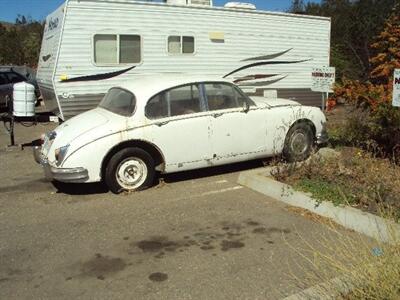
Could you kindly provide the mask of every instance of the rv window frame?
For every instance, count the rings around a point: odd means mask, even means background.
[[[166,38],[166,51],[169,56],[193,56],[197,54],[197,47],[196,39],[195,35],[177,34],[169,34]],[[169,38],[171,37],[180,37],[180,53],[173,53],[169,52]],[[189,37],[193,38],[194,46],[194,52],[192,53],[183,53],[183,37]]]
[[[113,33],[103,32],[99,33],[99,32],[92,35],[92,64],[97,67],[102,67],[123,66],[137,66],[142,64],[143,62],[143,38],[141,34],[123,33]],[[95,57],[95,37],[98,35],[114,35],[118,38],[116,39],[117,45],[117,58],[118,62],[116,63],[97,63]],[[128,36],[138,36],[140,39],[140,61],[137,63],[120,63],[120,37],[121,35]]]

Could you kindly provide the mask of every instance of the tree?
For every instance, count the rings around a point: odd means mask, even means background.
[[[400,68],[400,3],[393,10],[392,14],[385,24],[384,30],[380,33],[371,47],[376,55],[369,60],[373,69],[370,74],[371,81],[372,81],[376,84],[382,84],[391,85],[392,83],[394,69]]]
[[[307,14],[331,17],[331,22],[332,26],[331,33],[332,54],[331,61],[334,63],[339,63],[337,72],[340,77],[346,77],[352,79],[359,79],[363,81],[367,80],[369,72],[371,69],[369,58],[371,49],[370,45],[374,37],[382,31],[385,22],[392,10],[394,6],[400,0],[322,0],[320,4],[309,2],[304,6],[304,13]]]
[[[304,1],[302,0],[292,0],[292,3],[290,9],[289,7],[289,12],[293,13],[300,14],[304,13],[304,7],[305,9]]]
[[[37,66],[44,26],[44,24],[38,21],[34,21],[29,17],[21,16],[19,14],[15,24],[7,25],[7,27],[0,24],[0,64],[25,65],[33,67]]]
[[[15,24],[20,25],[24,25],[28,23],[27,18],[24,16],[18,15],[16,19]]]
[[[358,142],[363,143],[367,140],[371,140],[375,143],[388,155],[394,158],[395,161],[400,164],[400,110],[396,107],[392,107],[393,81],[393,70],[400,67],[400,3],[393,10],[391,15],[387,20],[381,33],[377,37],[371,47],[374,54],[370,60],[372,68],[368,75],[368,81],[364,82],[346,80],[342,85],[335,88],[335,98],[345,99],[347,102],[363,109],[367,114],[365,119],[350,119],[354,124],[355,120],[358,125],[356,128],[365,128],[363,135],[359,135],[359,131],[353,131],[353,136],[357,136]]]

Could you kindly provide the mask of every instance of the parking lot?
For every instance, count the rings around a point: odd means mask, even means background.
[[[308,269],[294,248],[303,246],[305,239],[317,245],[318,235],[329,235],[329,231],[323,224],[317,223],[291,211],[283,204],[236,184],[238,172],[262,166],[260,161],[165,176],[151,189],[136,193],[116,195],[109,192],[100,184],[78,185],[67,185],[58,190],[49,182],[44,181],[41,168],[33,161],[31,148],[6,148],[9,138],[1,127],[0,141],[0,299],[77,299],[82,298],[111,299],[279,299],[298,291],[314,282],[294,280],[303,278]],[[18,125],[16,129],[16,143],[28,144],[43,132],[52,128],[53,124],[25,127]]]

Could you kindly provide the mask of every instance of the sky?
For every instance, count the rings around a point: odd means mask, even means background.
[[[18,14],[28,16],[35,20],[42,20],[64,2],[66,0],[0,0],[0,21],[14,22]],[[240,0],[242,2],[248,2],[256,5],[258,9],[277,11],[283,11],[290,6],[291,0]],[[214,6],[222,6],[229,1],[225,0],[214,0]],[[313,0],[313,2],[320,2],[320,0]],[[235,1],[239,2],[239,0],[235,0]]]

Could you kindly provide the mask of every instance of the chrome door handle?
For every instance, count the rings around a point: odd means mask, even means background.
[[[169,123],[169,121],[166,121],[157,123],[155,124],[159,127],[160,127],[165,125]]]

